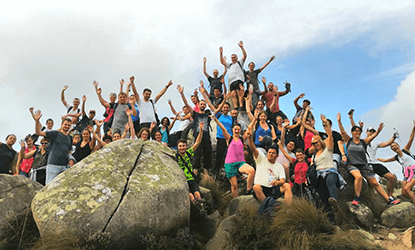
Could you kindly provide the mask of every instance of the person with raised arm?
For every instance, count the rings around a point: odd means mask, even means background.
[[[212,166],[211,162],[212,154],[212,149],[209,130],[209,126],[211,119],[208,114],[205,113],[206,105],[206,100],[200,100],[198,105],[200,110],[198,113],[192,110],[184,94],[184,88],[180,85],[178,85],[177,88],[182,98],[184,104],[192,115],[193,123],[193,127],[194,137],[196,137],[199,132],[200,128],[198,124],[202,122],[204,123],[203,130],[203,135],[201,145],[195,152],[194,168],[197,172],[201,166],[201,157],[203,153],[204,164],[204,168],[211,170]]]
[[[410,198],[413,204],[415,204],[415,196],[412,189],[415,184],[415,180],[414,175],[415,171],[415,160],[413,155],[411,154],[410,149],[412,145],[414,139],[415,133],[415,120],[413,126],[413,127],[407,144],[401,150],[399,144],[395,141],[391,143],[390,147],[392,151],[397,154],[393,157],[386,159],[378,158],[379,161],[384,162],[390,162],[397,161],[401,164],[404,177],[402,184],[402,195]]]
[[[214,106],[207,98],[207,94],[202,86],[200,91],[206,100],[209,107],[214,115],[221,123],[225,127],[227,131],[232,131],[231,129],[234,123],[233,117],[229,115],[230,108],[230,104],[226,101],[230,94],[227,94],[219,106],[216,109]],[[223,166],[225,158],[225,154],[227,149],[227,142],[224,136],[224,134],[220,126],[217,124],[217,138],[216,158],[215,165],[212,169],[212,174],[217,178]]]
[[[88,126],[92,126],[95,124],[94,119],[94,118],[96,114],[95,110],[89,110],[88,116],[86,113],[85,109],[85,105],[87,98],[85,95],[82,98],[82,103],[81,107],[82,113],[82,118],[77,124],[75,128],[75,130],[76,130],[82,133]],[[76,161],[79,162],[79,160]]]
[[[92,153],[94,148],[95,148],[96,140],[92,135],[92,139],[91,137],[91,133],[93,133],[93,127],[89,124],[87,127],[83,129],[81,133],[82,135],[82,141],[81,141],[76,144],[76,148],[74,153],[73,154],[74,159],[75,157],[76,162],[79,162],[86,157]]]
[[[253,89],[253,93],[252,100],[253,106],[256,106],[257,101],[259,100],[259,96],[261,95],[261,89],[260,91],[258,76],[262,71],[264,69],[275,59],[275,56],[272,56],[263,66],[258,69],[255,69],[255,63],[251,61],[248,65],[248,71],[246,72],[249,77],[249,79],[247,83],[247,89],[249,89],[251,84]]]
[[[103,91],[99,91],[98,86],[98,82],[94,81],[93,80],[93,84],[98,97],[101,104],[106,109],[104,114],[104,118],[105,116],[103,127],[104,133],[108,132],[112,125],[113,119],[114,107],[116,103],[117,98],[117,94],[113,92],[111,93],[110,94],[109,98],[110,102],[107,102],[102,98],[101,93]],[[108,105],[105,104],[108,103]]]
[[[265,154],[257,149],[254,142],[252,138],[252,130],[250,126],[245,133],[248,138],[248,144],[253,153],[253,155],[256,165],[256,170],[253,189],[254,195],[258,200],[262,202],[266,197],[270,196],[276,199],[280,197],[284,197],[285,203],[290,206],[292,203],[292,193],[291,186],[286,181],[286,176],[284,171],[284,167],[276,161],[278,154],[278,147],[274,144],[267,148],[267,150]]]
[[[212,77],[207,73],[206,68],[206,64],[207,60],[205,56],[203,59],[203,72],[209,82],[210,86],[209,96],[214,96],[214,89],[218,89],[220,94],[221,95],[222,95],[224,91],[222,90],[225,89],[226,89],[225,83],[221,81],[223,80],[227,72],[227,67],[224,67],[224,72],[223,74],[219,76],[219,71],[216,69],[213,70],[213,77]],[[222,87],[223,84],[223,88]]]
[[[69,160],[68,156],[72,149],[72,138],[69,134],[69,130],[71,126],[71,121],[68,117],[62,120],[61,127],[58,131],[54,130],[45,132],[40,130],[41,126],[39,121],[42,115],[40,110],[35,113],[35,131],[38,136],[42,136],[51,141],[48,148],[48,160],[46,168],[46,185],[51,182],[54,178],[62,172],[66,170]]]
[[[279,92],[277,86],[274,86],[272,91],[268,92],[267,94],[273,93],[273,98],[269,108],[268,105],[266,110],[270,121],[275,122],[277,116],[281,116],[282,117],[284,122],[289,123],[289,120],[283,111],[280,110],[279,101],[281,94],[285,94],[288,93],[288,90],[284,91],[286,92]]]
[[[31,151],[35,150],[38,148],[34,145],[34,141],[32,136],[31,135],[27,135],[24,140],[21,144],[22,147],[19,153],[15,171],[13,172],[17,173],[22,176],[29,178],[30,174],[30,173],[34,159],[31,157],[26,158],[23,156]]]
[[[244,63],[246,59],[247,55],[242,42],[241,40],[238,44],[241,49],[243,56],[239,61],[236,54],[231,54],[231,63],[227,63],[223,55],[223,48],[221,47],[219,48],[220,56],[220,61],[225,67],[229,69],[229,75],[228,73],[229,83],[229,92],[231,92],[232,100],[234,108],[238,109],[243,107],[243,94],[244,96],[243,85],[245,80],[245,76]]]
[[[173,114],[177,117],[180,122],[180,126],[179,127],[176,131],[172,137],[172,141],[170,142],[170,146],[172,147],[176,147],[177,145],[177,141],[182,138],[182,134],[184,130],[188,127],[191,122],[191,114],[188,109],[187,106],[183,106],[182,111],[176,112],[176,111],[173,106],[171,100],[168,100],[168,103],[170,107]],[[183,113],[183,115],[180,114]]]
[[[200,145],[202,140],[203,134],[204,123],[202,121],[199,125],[199,132],[197,136],[194,145],[187,150],[187,141],[184,139],[180,139],[177,143],[177,151],[175,155],[179,166],[183,170],[186,177],[189,188],[189,196],[191,203],[195,202],[195,200],[200,201],[201,199],[200,191],[199,186],[196,180],[196,174],[192,166],[192,159],[195,154],[195,152]]]
[[[305,95],[306,94],[302,93],[294,100],[294,105],[297,111],[292,120],[293,123],[295,123],[296,118],[301,118],[305,112],[306,107],[310,106],[311,103],[310,100],[306,99],[303,100],[303,103],[301,107],[298,103],[298,101],[299,99],[304,97]],[[315,121],[314,117],[311,111],[309,111],[307,116],[306,119],[311,121],[312,125],[313,127],[315,123]]]
[[[13,146],[17,140],[15,135],[13,134],[9,134],[6,138],[6,143],[4,143],[0,142],[0,174],[12,174],[15,168],[15,165],[17,161],[18,156],[16,151],[13,148]],[[13,173],[16,175],[19,173]]]
[[[382,164],[377,160],[377,150],[380,148],[384,148],[389,146],[396,140],[395,133],[387,142],[373,141],[367,145],[368,163],[373,167],[374,173],[378,175],[387,179],[388,180],[387,187],[387,192],[388,196],[392,196],[394,189],[394,184],[396,179],[394,174],[391,173],[388,168]],[[352,127],[356,125],[356,124],[353,118],[354,109],[348,113]],[[370,136],[376,132],[376,131],[373,127],[369,127],[366,131],[366,136]],[[359,124],[363,129],[363,122],[359,120]]]
[[[67,110],[67,114],[63,117],[75,117],[79,118],[81,115],[81,113],[79,107],[80,102],[79,98],[74,98],[73,103],[73,105],[71,106],[66,102],[64,92],[67,90],[68,86],[66,85],[62,88],[61,95],[61,101]]]
[[[266,103],[266,108],[269,109],[270,109],[271,103],[273,102],[275,95],[276,94],[274,89],[277,88],[278,90],[278,87],[271,82],[269,82],[267,86],[266,82],[266,78],[264,77],[262,77],[261,81],[262,81],[264,88],[264,90],[265,91],[261,92],[262,96],[262,98]],[[284,96],[290,92],[290,85],[286,84],[285,87],[286,89],[283,91],[279,91],[278,93],[278,97],[280,97]],[[272,112],[278,112],[279,110],[279,98],[278,98],[277,102],[274,108],[275,109],[269,110]]]
[[[341,122],[341,116],[338,112],[337,118],[339,127],[341,131],[341,135],[346,143],[346,148],[348,153],[347,162],[347,169],[350,174],[355,178],[354,182],[355,192],[355,196],[352,205],[358,206],[360,202],[360,195],[362,187],[362,175],[367,180],[368,184],[374,188],[387,202],[389,206],[390,205],[398,204],[400,201],[388,196],[384,190],[379,184],[374,175],[373,167],[370,165],[368,163],[366,152],[367,145],[383,130],[384,124],[380,123],[378,128],[376,132],[369,136],[364,139],[361,139],[361,127],[357,126],[353,126],[351,130],[352,134],[352,137],[349,136],[345,130]]]
[[[31,179],[40,183],[45,186],[46,177],[46,173],[47,157],[48,156],[47,151],[47,146],[49,142],[46,138],[42,138],[40,147],[34,150],[32,150],[26,153],[23,152],[23,157],[24,159],[28,159],[33,158],[33,161],[30,173],[30,177]],[[24,142],[21,143],[22,149],[24,146]]]
[[[247,174],[247,189],[246,194],[248,195],[252,194],[252,188],[255,176],[255,169],[251,166],[245,162],[244,153],[244,147],[243,142],[247,137],[247,135],[241,136],[241,125],[237,123],[233,124],[231,129],[232,131],[232,135],[230,135],[224,125],[213,115],[212,118],[222,130],[225,139],[228,147],[225,159],[225,170],[226,176],[229,180],[231,185],[231,194],[233,198],[238,197],[238,188],[237,173]]]

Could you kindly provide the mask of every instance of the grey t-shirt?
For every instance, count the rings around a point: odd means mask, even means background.
[[[247,71],[248,76],[249,74],[250,79],[248,83],[253,85],[255,94],[256,93],[259,94],[261,93],[259,85],[258,76],[261,71],[261,69],[257,69],[252,71]]]
[[[119,102],[114,112],[113,123],[111,128],[113,132],[116,129],[120,130],[121,135],[122,134],[125,128],[125,124],[128,123],[128,116],[125,111],[126,111],[127,108],[131,108],[132,107],[128,104],[119,104]]]
[[[54,130],[45,132],[46,134],[45,138],[46,138],[50,140],[50,142],[48,146],[48,159],[47,163],[49,164],[61,166],[66,166],[68,163],[68,155],[70,152],[72,148],[72,137],[69,135],[65,135],[62,133],[58,131]]]

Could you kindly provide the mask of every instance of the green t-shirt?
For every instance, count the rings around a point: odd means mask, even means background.
[[[180,156],[179,152],[177,152],[177,158],[178,164],[184,172],[185,175],[187,179],[187,181],[194,180],[194,178],[192,175],[192,173],[187,169],[190,169],[190,171],[193,171],[192,162],[191,163],[191,158],[189,158],[188,153],[192,158],[194,155],[193,148],[188,148],[190,149],[187,149],[185,154],[184,156]],[[184,159],[184,163],[183,161]],[[187,164],[187,168],[186,166]]]

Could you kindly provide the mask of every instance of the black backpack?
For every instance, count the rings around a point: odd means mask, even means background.
[[[180,154],[179,152],[176,152],[175,155],[177,163],[179,159],[182,161],[186,169],[191,173],[192,177],[196,180],[196,176],[190,168],[186,162]],[[190,153],[187,150],[185,151],[187,156],[190,160],[192,163],[192,157]]]
[[[237,63],[240,67],[243,72],[244,76],[244,82],[248,82],[246,81],[248,80],[246,71],[244,70],[240,62],[238,60]],[[229,66],[230,67],[233,63],[230,63]]]

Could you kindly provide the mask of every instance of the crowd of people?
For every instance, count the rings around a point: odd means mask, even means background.
[[[315,129],[316,119],[311,108],[311,100],[304,99],[305,93],[301,94],[293,100],[296,111],[291,121],[279,106],[279,98],[290,93],[291,84],[286,81],[283,92],[272,82],[267,83],[266,78],[262,77],[263,91],[257,76],[274,60],[273,55],[260,69],[255,69],[255,63],[250,62],[245,70],[246,53],[242,41],[238,43],[242,53],[242,58],[233,53],[229,63],[223,55],[223,47],[219,48],[220,60],[225,69],[222,75],[215,69],[211,77],[206,70],[207,59],[203,57],[203,71],[209,83],[208,90],[202,80],[190,98],[190,103],[184,93],[184,87],[177,85],[177,90],[183,102],[180,112],[167,100],[173,116],[159,119],[155,106],[172,85],[172,80],[152,99],[152,89],[144,88],[141,95],[137,90],[134,76],[130,77],[128,83],[121,79],[119,93],[110,93],[108,101],[104,99],[98,82],[93,82],[97,98],[105,110],[104,120],[95,119],[96,111],[92,109],[87,113],[85,108],[87,97],[74,98],[71,106],[66,102],[65,93],[68,86],[64,86],[61,93],[61,100],[67,111],[60,119],[60,128],[54,131],[54,120],[48,119],[43,127],[40,121],[42,112],[28,109],[35,122],[35,133],[20,141],[21,151],[15,152],[12,147],[17,137],[11,133],[4,144],[0,142],[0,173],[26,176],[46,185],[61,173],[90,154],[115,141],[125,139],[153,140],[176,151],[176,158],[188,181],[190,201],[194,202],[202,199],[199,190],[197,174],[204,167],[214,179],[224,172],[229,181],[231,196],[238,197],[238,179],[246,177],[247,185],[246,195],[252,195],[262,202],[268,197],[278,198],[283,196],[287,205],[291,205],[293,196],[304,196],[312,185],[329,215],[329,219],[334,222],[333,211],[337,206],[338,192],[347,185],[354,185],[355,196],[351,204],[359,206],[363,177],[391,206],[400,202],[392,196],[395,177],[381,162],[399,161],[405,175],[401,195],[408,196],[415,204],[415,197],[411,190],[415,183],[414,173],[415,161],[409,150],[414,139],[415,123],[407,145],[402,149],[395,141],[396,133],[386,142],[374,141],[385,126],[381,123],[377,129],[371,127],[367,128],[366,137],[362,136],[363,123],[355,124],[352,109],[348,114],[352,127],[350,136],[344,128],[339,113],[337,117],[340,133],[332,130],[332,121],[321,114],[320,119],[325,131],[320,132]],[[376,154],[378,149],[389,146],[396,155],[388,159],[377,159]],[[354,183],[346,183],[338,171],[343,165],[354,178]],[[375,178],[375,174],[389,179],[386,192]],[[176,122],[181,124],[174,132],[173,127]],[[212,149],[212,141],[216,142],[215,154]],[[225,82],[225,74],[228,74],[228,88]],[[216,134],[212,133],[212,126],[216,126]],[[193,144],[188,140],[189,136],[195,139]],[[303,98],[302,105],[297,104]],[[40,145],[36,144],[40,137]]]

